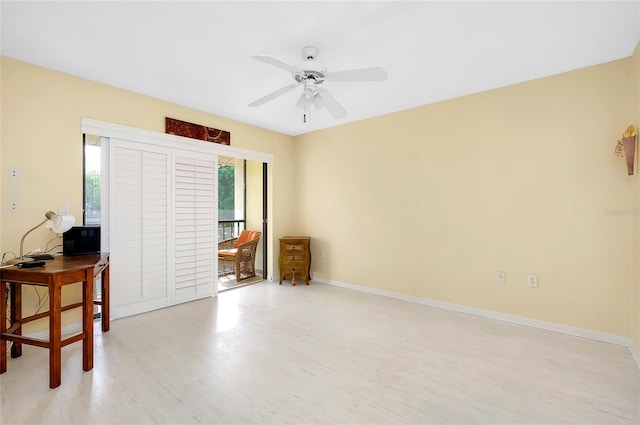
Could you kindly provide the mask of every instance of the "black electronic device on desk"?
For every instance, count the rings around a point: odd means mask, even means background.
[[[55,257],[51,254],[43,253],[39,254],[28,254],[25,256],[32,259],[35,261],[49,260],[53,260],[54,258]]]
[[[50,254],[44,253],[40,251],[35,251],[39,253],[33,254],[28,254],[19,262],[15,264],[16,267],[21,268],[34,268],[43,267],[47,264],[45,260],[53,260],[54,256]]]
[[[101,245],[100,226],[75,226],[63,234],[63,255],[66,256],[80,255],[100,253],[101,249]]]
[[[45,261],[24,261],[14,264],[19,268],[31,268],[44,267],[46,263]]]

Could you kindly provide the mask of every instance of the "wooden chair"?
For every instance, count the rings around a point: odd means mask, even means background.
[[[219,271],[226,267],[235,272],[236,279],[238,282],[245,279],[256,276],[255,269],[255,255],[261,232],[249,230],[243,230],[237,238],[231,238],[218,242],[218,263]]]

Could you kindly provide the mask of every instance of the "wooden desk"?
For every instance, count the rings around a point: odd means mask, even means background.
[[[82,340],[83,344],[83,370],[87,371],[93,369],[93,304],[101,304],[102,332],[109,331],[109,253],[75,256],[58,256],[53,260],[47,261],[45,267],[28,269],[22,269],[15,267],[0,269],[0,313],[2,317],[0,324],[0,374],[7,371],[7,341],[12,341],[11,357],[16,358],[22,356],[22,344],[33,345],[49,349],[49,383],[51,388],[59,387],[61,380],[61,347]],[[49,311],[22,318],[22,285],[44,286],[48,288],[49,296]],[[63,339],[61,333],[61,312],[78,307],[82,307],[82,333]],[[49,340],[44,340],[22,336],[22,324],[49,316]],[[82,281],[83,289],[82,302],[62,306],[61,295],[63,286]],[[94,276],[101,275],[101,301],[94,301]],[[11,325],[7,329],[7,301],[6,292],[8,284],[10,288],[10,317]]]

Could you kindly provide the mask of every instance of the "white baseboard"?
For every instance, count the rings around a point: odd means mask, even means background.
[[[640,369],[640,353],[631,338],[609,333],[597,331],[550,322],[519,316],[439,301],[400,293],[386,290],[378,289],[350,283],[326,279],[315,276],[313,281],[335,286],[406,301],[438,308],[469,314],[506,322],[552,331],[609,343],[628,347],[639,369]]]

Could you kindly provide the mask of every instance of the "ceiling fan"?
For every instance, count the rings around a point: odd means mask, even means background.
[[[268,102],[293,90],[299,86],[303,86],[303,91],[295,106],[304,110],[304,122],[306,122],[309,109],[312,104],[317,110],[326,107],[330,114],[336,119],[344,117],[348,114],[335,98],[322,84],[326,81],[353,82],[358,81],[384,81],[387,77],[386,71],[381,67],[328,72],[324,66],[315,60],[319,50],[311,45],[302,49],[302,55],[303,61],[294,67],[270,56],[253,56],[253,58],[291,73],[296,83],[285,86],[249,104],[249,106],[256,107]]]

